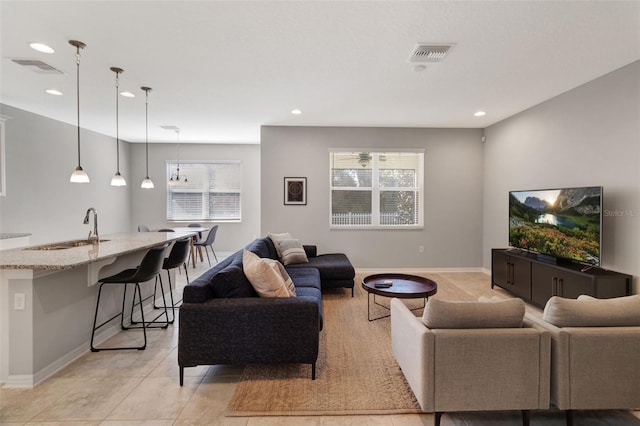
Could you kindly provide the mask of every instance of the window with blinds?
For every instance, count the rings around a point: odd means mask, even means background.
[[[424,204],[423,200],[424,164],[424,151],[380,152],[362,152],[330,151],[330,175],[331,179],[330,190],[330,224],[332,228],[352,229],[357,228],[408,229],[423,228]]]
[[[167,221],[202,221],[206,220],[219,221],[241,221],[241,161],[212,161],[210,162],[180,162],[180,182],[167,183]],[[171,161],[166,161],[167,176],[176,175],[178,163]]]

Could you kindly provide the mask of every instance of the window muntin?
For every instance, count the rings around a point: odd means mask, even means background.
[[[187,177],[187,182],[167,183],[167,220],[172,221],[241,221],[241,161],[212,161],[210,162],[180,162],[180,175]],[[176,175],[177,163],[173,161],[166,161],[167,176]]]
[[[331,179],[330,202],[330,227],[339,229],[366,228],[423,228],[423,195],[424,153],[415,151],[399,152],[364,152],[330,151],[330,173]]]

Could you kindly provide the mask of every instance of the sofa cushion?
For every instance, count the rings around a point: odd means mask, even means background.
[[[279,240],[278,245],[280,249],[282,262],[286,265],[293,264],[308,263],[308,259],[306,253],[300,240],[294,239],[289,239],[285,240]]]
[[[322,254],[315,257],[308,257],[309,263],[293,264],[287,265],[287,269],[291,274],[291,270],[295,268],[315,268],[319,270],[321,279],[324,285],[325,282],[337,280],[352,280],[355,276],[355,270],[346,255],[341,253],[333,253],[329,254]],[[353,282],[351,282],[351,287],[353,286]]]
[[[254,253],[259,257],[264,258],[278,259],[278,258],[275,252],[275,248],[273,247],[270,239],[266,237],[262,238],[259,238],[251,242],[245,249]],[[239,257],[242,258],[242,256]]]
[[[318,270],[314,268],[292,268],[287,270],[296,288],[307,287],[311,287],[320,290],[321,286],[320,274]]]
[[[446,301],[435,299],[430,299],[425,307],[422,319],[423,323],[430,329],[456,329],[479,328],[521,328],[525,310],[525,304],[521,299],[516,298],[497,301]]]
[[[269,233],[268,236],[270,238],[273,243],[277,253],[277,258],[280,259],[282,258],[282,254],[281,250],[279,246],[279,241],[282,240],[288,240],[292,239],[292,236],[288,233]]]
[[[608,327],[631,326],[640,326],[640,295],[629,296],[607,299],[598,299],[586,297],[582,297],[578,300],[553,296],[546,303],[543,314],[544,320],[558,327]]]
[[[245,275],[241,265],[231,264],[210,277],[209,282],[213,292],[214,297],[221,298],[252,297],[257,297],[258,295],[254,288]]]
[[[266,298],[283,297],[290,297],[285,280],[280,271],[279,262],[272,259],[264,259],[259,257],[254,253],[245,249],[243,252],[243,270],[248,279],[260,297]]]

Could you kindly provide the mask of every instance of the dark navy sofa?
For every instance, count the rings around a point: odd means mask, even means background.
[[[296,298],[260,298],[244,274],[242,266],[242,249],[236,252],[210,269],[184,288],[183,302],[179,310],[178,362],[180,370],[180,386],[184,380],[184,368],[202,365],[231,364],[300,363],[311,365],[312,379],[315,379],[315,366],[318,355],[319,334],[323,326],[321,288],[347,287],[353,289],[355,272],[347,257],[342,254],[316,255],[316,246],[304,246],[310,263],[285,266],[296,288]],[[263,237],[255,240],[245,248],[263,258],[277,259],[277,253],[270,237]]]

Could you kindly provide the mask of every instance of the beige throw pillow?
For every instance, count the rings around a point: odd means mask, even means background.
[[[546,303],[543,314],[544,320],[558,327],[608,327],[631,326],[640,326],[640,295],[622,297],[606,299],[598,299],[582,295],[577,300],[553,296]]]
[[[287,297],[291,297],[285,280],[281,274],[279,268],[280,262],[270,259],[264,259],[245,249],[243,251],[243,270],[245,275],[260,297],[266,298]]]
[[[521,328],[525,310],[525,304],[521,299],[517,298],[496,301],[492,299],[481,301],[446,301],[435,299],[429,300],[423,314],[422,321],[429,329],[457,329],[480,328]]]
[[[272,241],[274,245],[279,259],[282,259],[282,252],[279,243],[280,240],[289,240],[293,238],[289,233],[280,233],[278,234],[272,233],[267,234]]]
[[[280,249],[282,254],[281,261],[286,265],[300,263],[308,263],[308,259],[306,253],[300,240],[292,239],[286,240],[279,240]]]

